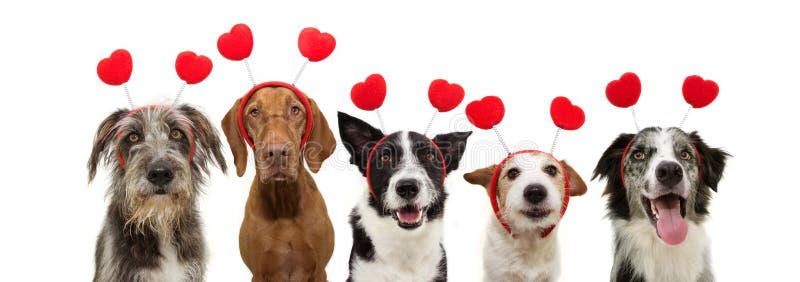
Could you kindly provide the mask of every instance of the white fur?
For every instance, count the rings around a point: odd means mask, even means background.
[[[684,242],[678,245],[672,246],[665,244],[658,237],[651,223],[645,218],[631,221],[621,220],[614,220],[612,224],[621,243],[616,252],[615,260],[628,257],[632,265],[645,280],[650,282],[667,281],[697,281],[704,277],[704,273],[711,273],[711,269],[705,269],[711,265],[707,262],[710,243],[709,239],[703,227],[698,225],[691,221],[687,222],[689,231]],[[613,269],[611,273],[617,273],[617,269]],[[620,264],[615,263],[615,267]]]
[[[368,205],[368,197],[372,196],[367,192],[356,206],[356,212],[361,215],[360,225],[364,228],[371,240],[375,250],[374,260],[370,262],[359,259],[353,264],[352,277],[354,281],[430,281],[438,276],[438,264],[442,257],[440,246],[443,228],[441,220],[436,220],[429,222],[424,217],[422,226],[412,230],[406,230],[399,227],[394,219],[390,217],[379,217],[376,211]]]
[[[512,181],[511,186],[508,191],[505,204],[500,203],[505,220],[511,226],[514,233],[524,232],[548,227],[557,224],[560,219],[560,211],[562,207],[563,195],[561,189],[557,188],[553,182],[551,177],[542,171],[542,168],[550,162],[548,157],[542,154],[522,154],[516,155],[505,164],[503,170],[503,176],[511,168],[518,168],[520,171],[520,175]],[[520,212],[535,207],[524,198],[524,194],[525,188],[532,184],[538,184],[544,186],[548,194],[541,207],[545,207],[551,211],[549,215],[535,222],[530,219]],[[563,177],[564,172],[560,172],[559,177]]]
[[[484,281],[556,281],[560,274],[560,257],[557,240],[557,228],[553,230],[551,234],[545,238],[541,238],[538,233],[528,233],[516,235],[516,239],[512,237],[492,215],[490,227],[487,232],[487,240],[484,246]]]
[[[171,243],[162,241],[159,245],[159,251],[161,255],[158,268],[151,270],[142,271],[140,275],[144,281],[186,281],[187,275],[189,268],[184,264],[178,261],[176,248]]]
[[[417,206],[422,207],[429,205],[436,200],[436,196],[433,192],[434,186],[423,167],[413,153],[411,143],[409,137],[409,132],[400,132],[400,146],[403,151],[402,160],[398,165],[399,170],[390,177],[388,187],[385,198],[385,207],[392,209],[398,209],[408,204],[396,193],[396,186],[398,181],[406,179],[414,179],[418,181],[419,188],[419,192],[414,202]]]
[[[689,197],[690,190],[689,185],[688,174],[686,170],[676,158],[676,153],[673,146],[674,142],[672,135],[667,132],[662,128],[659,134],[655,135],[654,140],[657,154],[650,158],[645,175],[645,177],[648,181],[650,188],[642,191],[643,195],[650,199],[654,199],[664,195],[664,191],[669,191],[686,199]],[[673,162],[679,165],[684,172],[682,180],[673,187],[661,187],[656,177],[656,172],[658,165],[663,162]]]

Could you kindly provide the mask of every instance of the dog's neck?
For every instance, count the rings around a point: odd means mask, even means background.
[[[264,215],[267,218],[273,220],[281,218],[292,218],[298,215],[300,210],[302,195],[305,191],[305,187],[304,180],[308,173],[305,169],[301,169],[296,180],[291,182],[281,181],[276,181],[267,183],[263,183],[256,177],[253,184],[250,197],[258,200],[253,208],[260,214]]]
[[[533,231],[510,234],[493,215],[490,219],[492,223],[489,232],[493,234],[489,236],[505,244],[516,247],[514,248],[529,251],[544,249],[557,248],[557,227],[550,232],[548,236],[544,237],[541,236],[541,232],[531,232]]]

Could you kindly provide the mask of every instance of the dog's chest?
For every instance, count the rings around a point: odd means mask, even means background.
[[[188,276],[187,276],[189,269],[186,264],[180,262],[177,254],[177,250],[171,243],[162,243],[159,247],[159,251],[161,255],[156,269],[148,270],[143,271],[141,276],[146,279],[143,281],[186,281]]]
[[[620,243],[616,252],[618,256],[627,257],[637,274],[643,276],[646,281],[697,281],[704,271],[710,271],[705,269],[708,265],[709,240],[703,228],[692,222],[687,222],[689,226],[689,232],[684,242],[676,246],[669,246],[662,242],[656,235],[651,224],[645,220],[626,221],[622,220],[615,220],[613,224],[620,239]]]
[[[486,281],[554,281],[560,274],[560,258],[557,247],[557,243],[554,232],[545,240],[526,238],[513,239],[502,229],[502,234],[497,230],[492,229],[487,232],[487,241],[484,248],[484,268]]]

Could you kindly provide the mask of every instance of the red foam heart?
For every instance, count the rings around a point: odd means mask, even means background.
[[[608,83],[606,90],[606,96],[610,103],[621,108],[627,108],[637,103],[641,93],[641,84],[637,74],[630,72],[626,72],[621,76],[619,80],[614,80]]]
[[[195,84],[200,82],[207,78],[211,71],[213,66],[212,62],[208,57],[201,55],[197,56],[194,52],[188,51],[184,51],[179,54],[176,59],[175,66],[178,76],[188,84]]]
[[[455,108],[462,102],[465,95],[464,89],[460,85],[453,83],[452,84],[443,79],[437,79],[432,81],[429,87],[428,94],[430,102],[439,112],[447,112]]]
[[[505,110],[502,100],[496,96],[487,96],[479,100],[473,101],[468,104],[465,111],[469,121],[478,128],[485,129],[490,129],[501,122],[504,116]]]
[[[566,130],[575,130],[581,127],[585,121],[585,116],[584,112],[580,107],[573,105],[569,99],[562,96],[560,96],[553,99],[551,103],[550,110],[551,117],[555,125]]]
[[[248,25],[239,23],[233,26],[230,31],[219,36],[217,43],[217,48],[222,56],[230,60],[237,61],[245,59],[249,57],[253,48],[253,35]]]
[[[117,86],[126,83],[130,78],[132,71],[132,58],[128,51],[124,49],[116,50],[107,58],[102,59],[97,66],[97,73],[100,80],[107,84]]]
[[[385,79],[379,74],[373,74],[368,76],[364,82],[360,82],[354,85],[351,90],[351,99],[355,105],[362,110],[371,111],[380,107],[384,101],[387,89]]]
[[[682,90],[684,99],[694,108],[702,108],[708,105],[714,101],[718,95],[719,91],[718,85],[713,80],[704,80],[701,76],[693,75],[686,78],[683,84]]]
[[[321,33],[318,29],[311,27],[307,27],[301,31],[298,40],[298,47],[302,55],[312,62],[320,61],[328,57],[334,50],[336,43],[335,39],[330,33]]]

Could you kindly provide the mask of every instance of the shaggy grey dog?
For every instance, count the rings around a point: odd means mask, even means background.
[[[100,125],[95,136],[93,148],[88,165],[90,183],[101,161],[111,169],[111,184],[107,192],[110,200],[104,225],[97,240],[95,281],[203,281],[205,269],[204,243],[196,203],[197,195],[209,172],[208,163],[212,163],[225,172],[226,166],[217,132],[202,113],[190,106],[184,105],[175,108],[155,105],[132,110],[122,109],[111,114]]]

